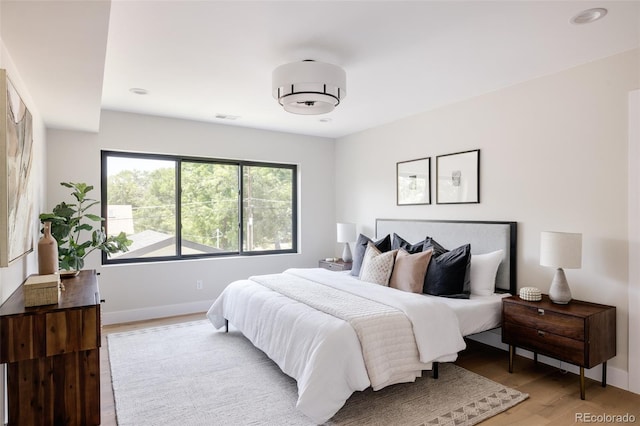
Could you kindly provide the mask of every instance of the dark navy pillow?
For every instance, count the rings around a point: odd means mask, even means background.
[[[436,241],[431,238],[432,237],[427,237],[424,243],[425,249],[432,248],[433,248],[434,252],[433,253],[433,258],[438,257],[443,254],[449,251],[446,249]]]
[[[376,247],[382,252],[386,252],[391,250],[391,239],[390,234],[379,240],[374,242],[368,237],[360,233],[354,249],[354,252],[350,274],[354,276],[359,276],[363,260],[366,250],[368,242],[372,241]]]
[[[463,245],[453,250],[449,251],[433,240],[428,238],[425,244],[425,249],[434,248],[434,253],[428,268],[424,284],[423,293],[432,295],[459,298],[469,298],[469,289],[465,290],[465,281],[468,281],[468,269],[470,265],[471,254],[470,253],[470,244]]]
[[[399,249],[403,249],[409,253],[412,254],[418,253],[424,251],[424,248],[426,240],[421,241],[415,244],[411,244],[395,233],[394,232],[391,247],[392,250]]]

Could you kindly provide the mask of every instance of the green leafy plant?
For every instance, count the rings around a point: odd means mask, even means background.
[[[120,252],[126,252],[133,241],[127,239],[125,232],[121,232],[116,236],[107,236],[102,222],[106,220],[98,215],[88,213],[89,209],[100,202],[86,196],[95,187],[82,183],[62,182],[61,185],[72,190],[71,194],[77,202],[68,204],[64,201],[55,206],[52,213],[43,213],[39,216],[41,223],[51,222],[51,232],[58,244],[59,266],[60,270],[81,270],[84,266],[84,258],[95,250],[101,250],[109,255]],[[92,222],[99,224],[96,230]]]

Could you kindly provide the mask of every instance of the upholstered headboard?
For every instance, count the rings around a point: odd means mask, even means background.
[[[517,244],[517,222],[481,221],[422,220],[392,219],[376,219],[376,234],[377,238],[395,233],[411,243],[415,243],[424,240],[427,236],[431,237],[447,249],[452,249],[468,243],[471,247],[471,254],[481,254],[503,249],[505,253],[505,258],[498,268],[496,279],[496,290],[507,291],[513,295],[517,294],[516,250]]]

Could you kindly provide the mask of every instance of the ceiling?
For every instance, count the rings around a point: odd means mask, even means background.
[[[0,1],[0,36],[47,127],[98,132],[101,109],[123,111],[336,138],[634,48],[640,47],[640,1],[320,1],[214,1],[160,0]],[[271,96],[271,73],[278,65],[308,58],[340,65],[347,72],[347,97],[332,113],[316,116],[303,116],[286,113]],[[587,25],[571,25],[569,18],[590,7],[606,7],[609,13],[604,19]],[[145,88],[149,94],[140,96],[130,92],[131,88]],[[239,116],[236,120],[220,119],[215,115]]]

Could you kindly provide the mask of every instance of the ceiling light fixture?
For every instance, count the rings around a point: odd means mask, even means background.
[[[574,24],[584,24],[591,23],[600,19],[607,15],[608,11],[604,8],[591,8],[593,9],[588,9],[581,12],[571,18],[570,22]]]
[[[330,112],[346,97],[346,74],[344,70],[336,65],[309,60],[281,65],[272,72],[272,95],[286,111],[296,114],[309,115],[322,114]]]

